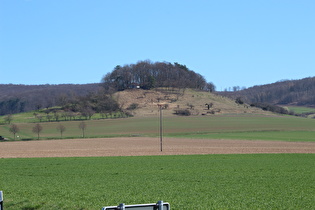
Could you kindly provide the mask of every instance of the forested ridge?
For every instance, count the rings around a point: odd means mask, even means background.
[[[64,105],[69,102],[79,97],[83,97],[90,93],[94,93],[98,91],[100,87],[100,85],[96,83],[94,84],[82,84],[84,85],[76,84],[42,85],[27,85],[5,84],[0,84],[0,115],[11,114],[22,112],[29,111],[56,106]]]
[[[279,105],[291,105],[304,106],[315,107],[315,77],[309,77],[304,79],[296,80],[287,80],[265,85],[256,86],[246,89],[240,91],[228,92],[221,92],[220,94],[236,99],[238,98],[248,103],[265,103]]]

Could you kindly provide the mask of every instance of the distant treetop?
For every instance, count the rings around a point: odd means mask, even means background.
[[[207,83],[203,76],[189,69],[184,65],[175,62],[174,64],[166,62],[156,62],[154,63],[150,61],[139,61],[138,63],[121,66],[119,65],[116,66],[111,73],[106,74],[102,80],[105,89],[114,91],[121,90],[136,88],[149,89],[156,87],[168,87],[187,88],[202,89],[206,88]]]

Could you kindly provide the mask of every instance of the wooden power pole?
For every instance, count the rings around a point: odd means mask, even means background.
[[[160,150],[162,153],[163,149],[163,134],[162,136],[163,132],[162,119],[162,104],[158,104],[159,109],[160,113]]]

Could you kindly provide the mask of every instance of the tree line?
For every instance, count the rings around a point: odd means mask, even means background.
[[[34,118],[40,122],[46,121],[47,122],[55,121],[80,120],[84,119],[86,120],[91,119],[94,114],[98,113],[100,118],[112,118],[129,117],[130,115],[127,111],[123,111],[115,99],[111,96],[106,94],[102,91],[100,91],[95,93],[91,93],[84,96],[79,96],[69,99],[63,103],[58,107],[46,108],[34,111],[33,114]],[[10,124],[13,120],[13,114],[8,114],[3,117],[3,119],[6,124]]]
[[[36,123],[32,128],[32,132],[36,134],[38,141],[40,138],[40,134],[43,130],[43,128],[41,124],[40,123]],[[9,130],[13,135],[13,139],[16,140],[17,136],[18,138],[20,137],[16,135],[20,132],[20,129],[18,125],[16,124],[11,124]],[[82,137],[85,138],[85,132],[87,128],[87,124],[83,121],[82,121],[78,124],[78,128],[81,130],[82,134]],[[64,125],[60,124],[58,126],[57,124],[56,130],[60,133],[60,137],[63,138],[63,134],[66,130],[66,128]]]
[[[184,65],[178,63],[160,62],[153,62],[146,60],[148,61],[140,61],[135,64],[130,64],[122,66],[118,65],[114,68],[112,72],[106,74],[102,80],[104,89],[110,92],[121,91],[127,89],[137,88],[148,89],[160,87],[170,88],[169,87],[181,88],[206,89],[211,91],[215,91],[215,86],[211,83],[207,83],[203,76],[189,69]]]

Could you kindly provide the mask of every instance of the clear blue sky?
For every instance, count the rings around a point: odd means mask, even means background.
[[[272,83],[284,79],[301,79],[306,77],[315,76],[315,0],[151,0],[0,0],[0,84],[60,84],[67,83],[80,84],[100,82],[103,76],[117,65],[131,64],[141,60],[176,62],[183,64],[204,76],[208,82],[213,82],[219,91],[232,86],[249,87],[255,85]]]

